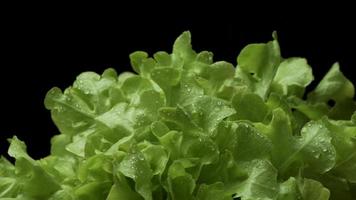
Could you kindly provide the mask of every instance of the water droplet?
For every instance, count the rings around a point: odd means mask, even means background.
[[[63,107],[59,106],[61,107],[57,107],[56,109],[58,112],[62,112],[63,111]]]
[[[325,152],[329,151],[326,149],[321,150],[324,152]]]
[[[186,90],[189,92],[191,92],[191,89],[189,88]]]
[[[312,126],[310,122],[307,126],[310,127]]]
[[[222,102],[218,101],[217,103],[220,107],[222,104]]]
[[[86,91],[85,89],[84,94],[88,95],[90,93],[87,89]]]
[[[320,130],[322,128],[324,127],[321,125],[319,125]]]
[[[211,151],[216,151],[216,148],[214,146],[210,146]]]

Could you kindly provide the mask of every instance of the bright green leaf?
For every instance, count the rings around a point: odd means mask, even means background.
[[[284,95],[290,95],[303,96],[304,90],[306,86],[310,84],[310,83],[314,78],[312,74],[312,68],[308,65],[306,60],[302,58],[290,58],[283,61],[279,66],[273,81],[272,87],[272,91],[278,92]]]

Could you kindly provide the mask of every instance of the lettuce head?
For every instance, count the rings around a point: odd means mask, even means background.
[[[338,63],[334,64],[317,86],[306,95],[304,90],[314,79],[311,68],[305,59],[300,57],[282,58],[276,35],[267,43],[251,44],[243,48],[237,59],[237,67],[226,61],[213,62],[213,53],[207,51],[197,52],[192,49],[190,32],[184,32],[175,42],[171,53],[161,51],[149,56],[146,52],[138,51],[129,55],[134,72],[116,73],[115,69],[107,69],[100,75],[93,72],[85,72],[79,75],[72,85],[63,91],[55,86],[47,93],[44,103],[60,133],[51,139],[51,153],[47,157],[37,160],[30,157],[26,151],[26,145],[15,136],[11,139],[8,154],[16,160],[13,164],[4,157],[0,158],[0,200],[229,200],[233,199],[250,200],[356,200],[356,115],[355,88],[340,70]]]

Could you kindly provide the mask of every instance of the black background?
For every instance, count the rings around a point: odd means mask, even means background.
[[[246,45],[250,43],[270,41],[272,30],[277,30],[283,57],[298,56],[307,58],[318,81],[335,61],[340,62],[342,70],[349,79],[356,83],[356,75],[352,72],[356,65],[355,50],[356,38],[351,16],[326,18],[322,17],[298,19],[285,19],[286,15],[278,15],[268,19],[263,16],[241,15],[232,14],[225,16],[215,13],[197,15],[192,17],[181,14],[176,18],[174,13],[163,13],[157,16],[151,16],[149,12],[145,15],[128,14],[118,15],[114,12],[87,12],[75,18],[63,19],[64,14],[49,17],[50,10],[40,14],[30,13],[15,19],[14,15],[8,15],[2,27],[1,47],[3,51],[1,64],[0,81],[1,92],[0,101],[1,110],[0,135],[0,154],[5,154],[8,147],[6,139],[15,134],[27,144],[30,155],[38,159],[49,154],[49,139],[58,132],[51,120],[49,111],[44,108],[43,100],[47,91],[53,86],[57,86],[63,89],[71,85],[77,75],[84,71],[94,71],[98,73],[109,67],[113,67],[119,72],[130,70],[128,54],[137,50],[145,50],[151,55],[157,51],[162,50],[170,52],[175,39],[182,31],[191,30],[193,47],[196,51],[207,50],[214,52],[215,60],[226,60],[236,65],[236,57],[241,49]],[[303,15],[303,11],[299,11],[297,15]],[[249,20],[255,17],[258,19]]]

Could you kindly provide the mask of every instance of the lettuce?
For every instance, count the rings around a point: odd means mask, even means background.
[[[11,139],[8,154],[16,160],[14,164],[2,157],[0,161],[0,199],[37,200],[114,200],[118,199],[135,200],[226,200],[231,199],[254,200],[258,199],[271,200],[319,200],[336,199],[351,200],[356,198],[356,103],[354,99],[355,87],[341,72],[336,62],[312,92],[305,96],[305,89],[314,79],[311,68],[304,58],[282,58],[275,33],[269,43],[250,44],[243,49],[237,59],[238,67],[224,61],[214,62],[212,53],[205,51],[198,53],[192,49],[190,32],[184,32],[174,43],[172,53],[158,52],[150,58],[146,52],[138,51],[130,54],[131,64],[135,73],[125,72],[118,75],[114,69],[106,69],[102,75],[91,72],[85,72],[79,75],[72,86],[63,91],[55,87],[47,93],[44,103],[60,133],[51,139],[51,155],[39,160],[34,160],[26,153],[26,145],[15,136]]]

